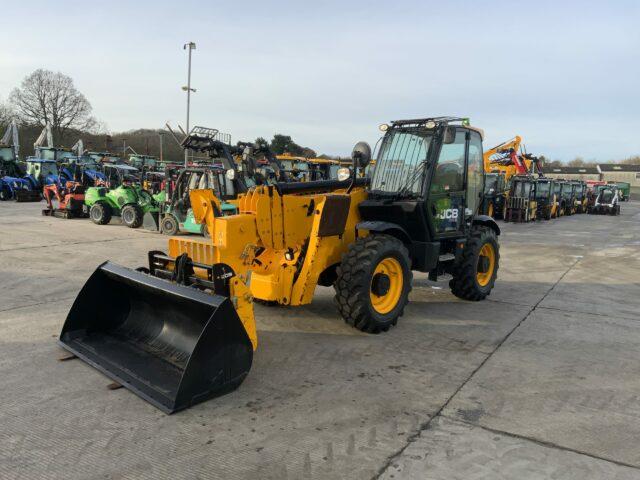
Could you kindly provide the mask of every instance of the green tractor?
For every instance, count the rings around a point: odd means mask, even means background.
[[[131,228],[138,228],[144,224],[150,228],[157,230],[160,207],[160,203],[164,201],[165,193],[161,192],[156,195],[151,195],[138,184],[137,169],[128,165],[107,164],[104,166],[107,183],[111,187],[89,187],[85,193],[85,204],[89,211],[89,216],[94,223],[101,225],[109,224],[113,216],[121,217],[123,224]]]

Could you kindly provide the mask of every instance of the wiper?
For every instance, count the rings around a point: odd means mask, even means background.
[[[397,197],[401,197],[409,193],[415,193],[409,191],[410,188],[419,176],[421,176],[425,165],[427,164],[427,160],[424,160],[415,165],[415,169],[398,191],[396,195]]]

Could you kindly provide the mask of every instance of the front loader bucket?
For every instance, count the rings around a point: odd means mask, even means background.
[[[231,391],[240,385],[250,370],[253,356],[252,344],[230,300],[220,295],[210,295],[194,288],[176,284],[144,273],[107,262],[97,268],[81,290],[68,315],[60,336],[60,345],[163,411],[169,414]]]

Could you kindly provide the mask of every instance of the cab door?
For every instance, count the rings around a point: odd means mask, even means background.
[[[452,143],[442,143],[436,162],[432,168],[431,181],[427,203],[427,209],[431,225],[433,225],[435,239],[455,237],[460,236],[464,230],[464,220],[466,208],[466,191],[465,186],[468,145],[468,139],[467,130],[462,128],[448,127],[455,128],[455,137]]]

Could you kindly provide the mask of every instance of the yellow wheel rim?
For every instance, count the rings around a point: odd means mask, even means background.
[[[478,264],[480,263],[481,257],[485,257],[488,261],[488,267],[486,272],[477,271],[477,280],[478,284],[482,287],[486,286],[492,278],[495,266],[495,250],[492,244],[487,243],[482,246],[479,255],[478,260]]]
[[[494,215],[494,208],[493,204],[490,204],[488,210],[488,216],[493,217]]]
[[[379,262],[373,273],[370,288],[370,300],[373,307],[378,314],[386,314],[393,310],[398,303],[402,295],[404,280],[402,267],[399,261],[394,258],[388,257]],[[388,277],[388,286],[383,293],[379,295],[374,292],[375,288],[374,283],[382,276]]]

